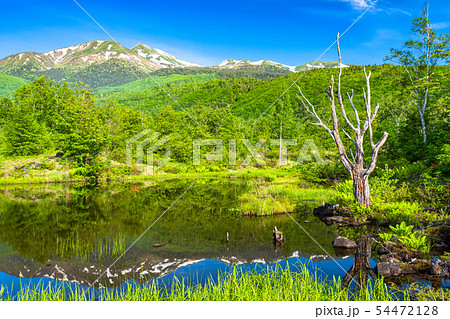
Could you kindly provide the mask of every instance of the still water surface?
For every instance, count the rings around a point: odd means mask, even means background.
[[[212,179],[201,180],[161,217],[161,215],[189,186],[194,181],[185,180],[90,187],[79,185],[9,186],[0,188],[0,283],[12,293],[17,292],[20,286],[67,281],[77,285],[116,289],[129,282],[141,285],[156,280],[168,283],[175,277],[202,282],[238,264],[245,270],[278,265],[305,263],[330,277],[343,276],[353,263],[353,257],[336,254],[331,244],[337,233],[336,226],[326,226],[310,212],[319,204],[313,200],[303,201],[292,215],[313,238],[320,244],[321,248],[286,214],[267,217],[254,217],[242,216],[236,209],[237,198],[243,193],[252,191],[250,182],[244,180]],[[272,239],[272,230],[275,225],[284,232],[285,242],[280,246],[274,246]],[[323,249],[327,251],[336,262],[326,255]],[[97,278],[104,273],[98,283]]]

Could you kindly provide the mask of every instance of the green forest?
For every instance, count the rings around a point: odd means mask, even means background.
[[[338,156],[334,143],[326,131],[310,124],[314,120],[299,99],[299,87],[326,123],[331,123],[330,100],[325,90],[330,84],[331,77],[337,78],[340,68],[324,68],[288,74],[277,74],[272,66],[261,67],[218,70],[213,68],[180,68],[156,70],[144,79],[131,81],[122,77],[107,87],[100,87],[103,73],[85,69],[84,74],[97,77],[99,84],[89,88],[79,77],[77,83],[59,81],[60,77],[52,78],[48,75],[26,79],[4,75],[0,76],[0,115],[1,135],[0,148],[2,160],[6,164],[18,159],[44,157],[61,152],[70,172],[70,177],[97,178],[113,175],[126,175],[139,168],[125,166],[126,141],[146,128],[170,137],[171,161],[160,171],[176,173],[247,168],[245,166],[262,166],[253,160],[247,165],[240,165],[249,153],[241,141],[248,138],[253,144],[261,139],[267,141],[259,148],[267,166],[276,168],[279,161],[279,146],[269,141],[279,139],[297,139],[297,145],[288,148],[289,167],[300,172],[310,166],[318,175],[317,180],[329,180],[327,171],[340,180],[346,178],[346,172],[337,164]],[[349,114],[350,106],[346,93],[353,94],[353,103],[364,121],[364,105],[365,71],[371,72],[371,97],[373,105],[379,104],[379,112],[373,124],[374,138],[379,139],[384,131],[390,134],[379,155],[379,167],[406,167],[419,164],[432,176],[444,180],[448,179],[450,172],[449,84],[448,38],[432,30],[432,42],[407,41],[403,49],[393,49],[383,65],[361,66],[353,65],[342,70],[342,89]],[[199,166],[192,165],[193,139],[222,139],[225,146],[231,140],[237,140],[237,162],[231,166],[228,161],[227,146],[222,160],[204,162]],[[313,140],[326,163],[323,167],[313,161],[305,165],[294,165],[305,140]],[[19,161],[16,169],[3,165],[2,178],[13,178],[19,176],[24,162]],[[419,38],[427,26],[422,15],[414,20],[412,29]],[[421,49],[426,44],[433,50],[432,59],[425,61]],[[156,152],[155,163],[164,156],[164,149]],[[213,147],[204,146],[202,156],[214,151]],[[351,141],[344,137],[345,148],[351,148]],[[345,123],[342,116],[339,120],[343,128]],[[426,95],[426,108],[421,104]]]
[[[213,67],[191,67],[196,64],[158,64],[136,57],[142,64],[117,59],[65,60],[63,67],[42,53],[23,53],[0,59],[0,132],[0,266],[14,264],[10,276],[29,276],[18,257],[40,264],[34,277],[58,280],[51,268],[68,278],[58,267],[65,267],[83,281],[71,281],[86,287],[117,287],[139,277],[143,282],[173,274],[178,283],[169,297],[164,290],[130,289],[128,294],[98,298],[132,300],[136,299],[229,300],[263,300],[277,288],[284,293],[269,299],[318,300],[450,300],[450,292],[443,283],[450,273],[450,35],[434,30],[426,7],[412,22],[410,39],[386,53],[382,64],[362,65],[342,63],[339,33],[336,38],[337,62],[314,62],[292,68],[266,60],[235,66],[235,60]],[[175,277],[175,269],[207,260],[228,263],[234,271],[217,282],[187,287]],[[290,273],[288,261],[294,258],[323,263],[334,261],[347,275],[328,267],[326,281],[309,271],[306,263],[299,273]],[[269,265],[273,263],[287,265],[269,272],[236,274],[236,265]],[[57,291],[53,295],[38,289],[36,294],[24,291],[16,299],[68,299]],[[108,50],[114,43],[95,41],[87,42],[89,53]],[[137,243],[122,261],[137,266],[120,272],[122,277],[110,275],[110,269],[119,274],[120,258]],[[85,268],[83,262],[107,265],[105,257],[117,260],[106,269]],[[0,300],[14,297],[0,284]]]
[[[170,142],[173,163],[184,163],[187,170],[192,169],[192,139],[223,139],[226,144],[229,139],[249,139],[254,142],[260,139],[280,139],[280,132],[284,139],[298,139],[298,145],[289,149],[289,157],[293,162],[306,139],[313,139],[322,154],[332,162],[337,158],[333,142],[325,132],[310,124],[312,120],[298,98],[298,90],[294,85],[281,98],[277,99],[295,81],[328,123],[331,118],[328,97],[323,88],[329,85],[330,77],[338,74],[338,69],[319,69],[273,79],[236,78],[216,79],[205,81],[170,83],[148,89],[105,93],[94,93],[82,84],[72,87],[67,84],[60,84],[44,77],[39,78],[16,89],[11,98],[1,97],[0,119],[2,127],[1,151],[4,159],[63,152],[65,158],[73,160],[72,165],[91,167],[100,173],[99,156],[103,153],[110,161],[125,163],[125,144],[127,140],[142,130],[148,128],[155,132],[173,136]],[[428,129],[428,138],[425,144],[422,139],[420,120],[415,106],[411,101],[409,90],[403,79],[393,76],[401,72],[401,67],[390,65],[366,67],[373,72],[371,82],[372,100],[380,105],[380,110],[374,126],[375,137],[379,138],[384,131],[389,132],[389,138],[379,157],[381,165],[402,166],[419,161],[432,168],[433,173],[445,178],[449,178],[450,138],[447,76],[450,71],[448,66],[437,66],[430,93],[426,121]],[[343,92],[354,92],[354,103],[364,115],[363,92],[365,81],[363,67],[353,66],[344,70],[342,78]],[[278,158],[278,147],[265,143],[262,149],[268,165],[276,167]],[[239,163],[247,156],[246,148],[237,146]],[[222,162],[209,164],[228,166],[226,155]],[[143,87],[151,79],[139,81]],[[128,84],[122,88],[134,88]]]

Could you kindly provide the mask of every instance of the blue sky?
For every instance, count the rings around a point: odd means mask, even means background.
[[[267,59],[290,65],[296,65],[315,60],[332,44],[338,32],[343,33],[374,0],[302,0],[292,1],[278,0],[208,1],[148,0],[144,1],[90,0],[77,0],[116,40],[126,47],[131,47],[140,42],[166,51],[182,59],[205,65],[215,65],[228,58],[255,60]],[[109,40],[108,36],[81,10],[73,0],[46,1],[12,0],[2,0],[2,17],[0,21],[0,59],[15,53],[27,51],[41,52],[94,40]],[[379,0],[341,39],[341,48],[344,63],[369,64],[381,64],[391,47],[399,47],[408,38],[412,19],[419,15],[425,0]],[[442,32],[450,32],[450,0],[430,0],[430,20]],[[325,61],[337,61],[335,48],[331,48],[320,60]]]

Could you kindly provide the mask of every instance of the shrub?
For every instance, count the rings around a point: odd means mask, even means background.
[[[446,177],[450,177],[450,144],[446,144],[442,147],[441,152],[442,153],[438,155],[437,158],[439,162],[438,164],[434,164],[434,168],[441,172],[442,175]]]
[[[403,243],[403,244],[416,250],[421,252],[428,253],[431,249],[431,245],[429,240],[427,236],[414,233],[412,233],[407,236],[403,236],[398,239]]]
[[[380,233],[379,235],[382,240],[384,241],[388,241],[392,238],[393,234],[391,233]]]
[[[335,187],[336,193],[336,199],[338,203],[342,206],[349,206],[353,204],[354,202],[354,198],[352,182],[353,181],[349,180],[346,181],[339,184]]]
[[[348,177],[348,173],[340,162],[336,160],[326,161],[324,165],[320,165],[316,162],[306,163],[299,165],[293,167],[292,169],[297,173],[299,178],[307,182],[322,184],[329,184],[341,181],[343,181]]]
[[[409,223],[409,224],[417,222],[418,218],[422,218],[422,215],[419,216],[419,213],[423,211],[421,207],[418,203],[412,202],[413,203],[402,201],[401,202],[385,203],[380,203],[377,209],[377,219],[381,221],[385,221],[387,222],[391,221],[398,222],[400,221]]]
[[[431,245],[430,241],[426,235],[422,235],[416,232],[416,233],[412,232],[414,225],[407,225],[404,221],[394,226],[390,226],[390,228],[395,234],[400,242],[405,245],[413,249],[422,252],[427,253],[431,250]],[[389,237],[388,233],[383,235],[379,234],[384,240],[383,236],[390,239],[393,234]]]
[[[380,176],[374,178],[369,181],[371,188],[371,196],[376,197],[383,201],[393,201],[393,195],[395,191],[398,180],[394,178],[395,172],[386,165],[384,170],[378,175]]]
[[[398,236],[400,237],[404,236],[408,236],[412,233],[413,225],[409,225],[409,227],[405,222],[401,222],[401,223],[396,225],[395,227],[393,226],[389,226],[392,231]]]
[[[185,173],[187,172],[189,168],[186,164],[180,163],[173,163],[169,162],[161,168],[164,172],[171,173]]]
[[[401,180],[406,180],[419,175],[425,172],[427,168],[424,161],[418,161],[413,163],[404,165],[400,167],[397,167],[393,169],[395,178]]]
[[[55,169],[56,165],[54,162],[50,161],[49,162],[47,161],[43,161],[42,164],[42,169],[53,170]]]

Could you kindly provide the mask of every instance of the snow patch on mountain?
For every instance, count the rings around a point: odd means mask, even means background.
[[[295,66],[291,66],[268,60],[260,60],[252,62],[253,61],[245,60],[241,60],[230,59],[223,61],[215,67],[224,68],[233,68],[240,67],[244,65],[254,65],[259,66],[263,65],[281,67],[279,68],[287,69],[293,72],[295,72]]]
[[[122,47],[118,43],[111,41],[95,40],[42,53],[30,52],[24,52],[9,56],[0,61],[0,71],[20,69],[22,66],[31,65],[31,71],[43,71],[55,68],[83,68],[96,63],[100,64],[106,61],[115,60],[121,60],[147,71],[157,70],[163,68],[190,67],[201,67],[201,65],[182,60],[160,49],[152,48],[150,46],[140,43],[130,49]],[[255,61],[228,59],[212,67],[218,68],[231,69],[246,66],[270,66],[293,72],[323,68],[344,68],[349,66],[344,64],[340,65],[336,62],[311,62],[296,66],[287,65],[269,60],[259,60]]]
[[[119,53],[115,51],[106,51],[104,55],[105,55],[105,59],[107,60],[109,59],[111,55],[116,55]]]
[[[162,50],[156,48],[152,48],[144,44],[140,43],[135,46],[132,50],[138,55],[150,61],[161,65],[164,67],[201,67],[200,65],[179,59],[172,55]]]

